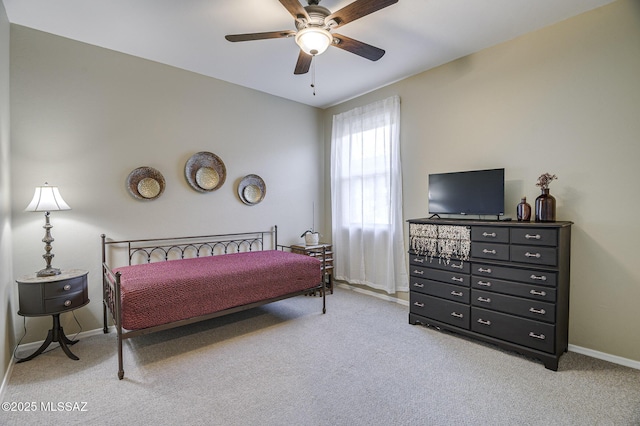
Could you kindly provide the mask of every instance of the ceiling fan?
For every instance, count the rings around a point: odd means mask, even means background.
[[[373,61],[377,61],[385,54],[384,50],[362,42],[330,31],[398,2],[398,0],[357,0],[353,2],[334,13],[319,4],[320,0],[308,0],[308,6],[303,7],[298,0],[279,0],[295,20],[296,30],[289,30],[231,35],[224,36],[228,41],[234,42],[294,37],[301,50],[295,67],[294,74],[306,74],[309,70],[313,56],[321,54],[331,45]]]

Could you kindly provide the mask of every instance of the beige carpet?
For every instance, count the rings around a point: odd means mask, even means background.
[[[15,366],[4,395],[4,403],[34,403],[35,412],[0,412],[0,425],[68,424],[115,425],[142,424],[251,425],[640,425],[640,371],[571,353],[562,356],[558,373],[546,370],[541,363],[490,346],[420,326],[409,325],[407,307],[339,288],[328,299],[328,314],[322,315],[320,298],[298,297],[235,315],[130,340],[125,346],[125,380],[118,381],[115,333],[87,337],[71,348],[81,361],[70,361],[59,348]]]

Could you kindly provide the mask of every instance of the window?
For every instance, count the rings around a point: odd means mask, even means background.
[[[399,150],[399,128],[400,102],[397,96],[337,115],[333,118],[331,167],[333,242],[337,255],[335,268],[336,278],[385,290],[389,293],[409,290],[405,263],[402,221],[402,201],[401,170]]]

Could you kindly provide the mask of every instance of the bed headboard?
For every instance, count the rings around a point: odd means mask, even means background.
[[[122,257],[125,252],[128,259],[128,265],[187,258],[251,251],[259,251],[277,247],[277,225],[272,230],[229,234],[148,239],[108,241],[105,234],[101,234],[102,244],[102,262],[106,263],[107,247],[112,248],[112,255]]]

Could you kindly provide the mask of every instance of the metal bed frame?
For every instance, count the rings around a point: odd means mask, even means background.
[[[118,347],[118,379],[124,378],[123,359],[123,340],[142,335],[173,328],[235,313],[292,297],[319,292],[322,297],[322,314],[326,313],[326,297],[324,277],[326,262],[326,253],[323,247],[321,254],[322,280],[318,285],[309,289],[298,291],[200,316],[137,330],[127,330],[122,327],[122,309],[121,305],[120,272],[114,272],[107,262],[107,247],[127,248],[129,266],[135,264],[134,260],[142,259],[148,263],[170,260],[264,250],[265,236],[271,236],[273,249],[287,251],[291,251],[291,246],[277,245],[277,225],[270,231],[264,231],[241,233],[183,237],[129,240],[108,241],[105,234],[101,234],[102,246],[103,306],[103,333],[108,333],[109,312],[117,333]]]

